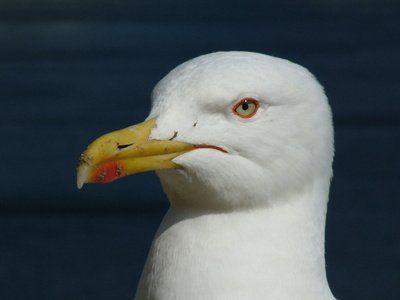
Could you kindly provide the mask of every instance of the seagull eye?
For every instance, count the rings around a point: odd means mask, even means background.
[[[241,100],[233,107],[233,113],[238,116],[242,118],[250,118],[255,115],[259,107],[259,105],[258,101],[252,98],[245,98]]]

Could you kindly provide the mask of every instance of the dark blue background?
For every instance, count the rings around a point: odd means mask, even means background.
[[[76,163],[80,154],[90,142],[101,134],[140,122],[147,116],[150,107],[149,96],[153,86],[172,68],[186,60],[204,53],[221,50],[249,50],[282,57],[303,65],[313,72],[325,87],[333,109],[336,135],[336,156],[327,223],[327,273],[333,293],[340,299],[400,299],[400,185],[400,3],[396,1],[284,1],[272,4],[264,1],[60,1],[21,1],[3,0],[0,6],[0,299],[132,299],[153,236],[168,205],[154,172],[133,175],[108,185],[86,185],[81,191],[76,188]]]

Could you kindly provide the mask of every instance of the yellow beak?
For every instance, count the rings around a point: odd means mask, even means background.
[[[142,123],[118,131],[112,132],[102,136],[89,145],[79,160],[77,170],[77,185],[79,189],[86,183],[108,183],[125,176],[136,173],[153,170],[175,168],[180,166],[170,161],[174,158],[197,147],[193,145],[171,140],[149,140],[151,130],[155,125],[155,117]]]

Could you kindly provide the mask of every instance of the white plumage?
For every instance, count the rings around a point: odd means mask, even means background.
[[[147,121],[100,137],[89,146],[79,159],[77,184],[80,189],[84,183],[106,183],[136,172],[156,170],[171,205],[154,239],[137,289],[136,300],[297,300],[333,300],[325,275],[324,240],[325,221],[333,158],[333,133],[331,113],[324,91],[312,75],[302,67],[285,60],[250,52],[218,52],[195,58],[175,68],[155,87],[152,96],[152,109]]]
[[[305,68],[282,59],[249,52],[218,52],[195,58],[175,68],[155,87],[152,96],[152,108],[149,118],[156,118],[156,126],[149,137],[159,140],[174,140],[197,145],[212,145],[219,148],[201,148],[178,156],[173,161],[182,168],[156,171],[171,204],[154,240],[137,291],[135,300],[152,299],[208,300],[215,299],[291,299],[333,299],[325,276],[324,237],[326,209],[332,172],[333,146],[333,132],[330,108],[322,88],[312,75]],[[233,107],[244,98],[255,99],[260,104],[254,116],[245,119],[234,113]]]

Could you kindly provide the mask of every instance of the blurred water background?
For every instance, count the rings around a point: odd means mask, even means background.
[[[175,66],[195,56],[219,50],[241,50],[254,51],[285,58],[307,67],[325,87],[333,110],[336,136],[336,156],[327,223],[326,250],[328,278],[334,295],[340,299],[400,299],[400,187],[400,1],[332,1],[176,1],[34,0],[20,1],[2,0],[0,6],[0,299],[132,299],[152,238],[169,204],[154,173],[150,172],[127,177],[108,185],[86,185],[81,191],[76,188],[76,163],[80,154],[90,142],[102,134],[140,122],[147,116],[150,108],[149,95],[154,85]]]

